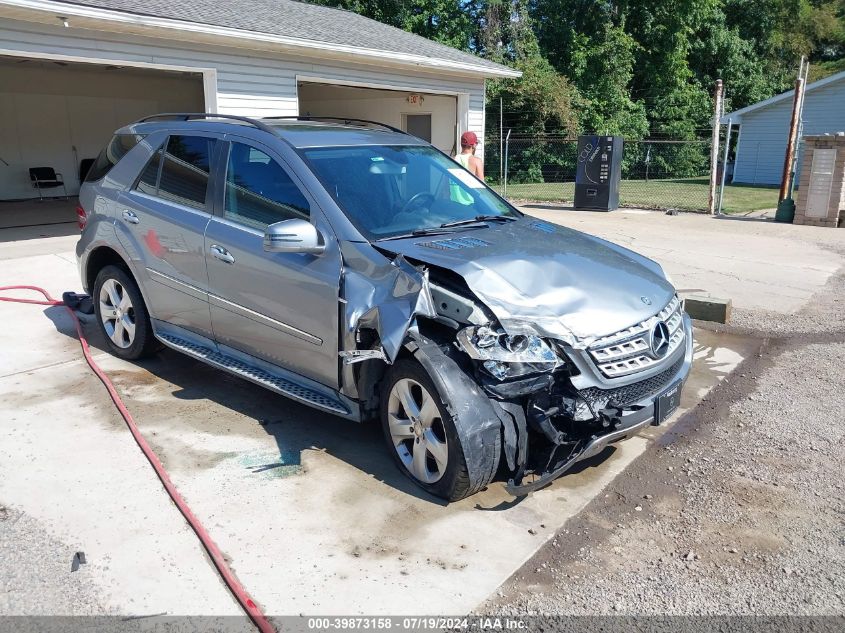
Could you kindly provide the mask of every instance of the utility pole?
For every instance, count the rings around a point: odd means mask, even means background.
[[[803,56],[799,70],[799,77],[803,77],[803,85],[798,114],[798,128],[795,146],[795,150],[791,167],[791,178],[790,185],[787,197],[792,198],[795,185],[795,180],[796,168],[799,158],[800,144],[803,137],[803,129],[804,123],[803,114],[804,104],[806,96],[806,88],[808,84],[808,79],[810,63],[808,59],[805,65]]]
[[[712,127],[712,132],[710,166],[710,177],[708,203],[708,213],[712,215],[715,214],[717,178],[717,171],[719,151],[720,117],[722,113],[722,103],[723,81],[720,79],[716,81],[714,89],[714,113]]]
[[[779,199],[779,204],[789,197],[791,189],[791,180],[795,149],[800,118],[800,111],[802,100],[804,84],[804,80],[799,71],[799,77],[796,79],[794,92],[792,113],[789,127],[787,144],[783,167]],[[803,69],[803,56],[801,63]]]
[[[791,198],[795,163],[795,156],[798,136],[800,131],[805,87],[805,67],[804,59],[802,55],[798,75],[795,84],[793,99],[793,108],[789,128],[777,209],[775,216],[777,222],[791,223],[794,219],[795,209],[795,201]]]

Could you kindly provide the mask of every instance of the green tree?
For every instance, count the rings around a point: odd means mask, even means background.
[[[775,91],[789,89],[795,77],[799,59],[802,55],[813,61],[831,61],[845,56],[845,0],[724,0],[724,9],[728,26],[736,29],[740,36],[752,45],[756,54],[777,87]]]
[[[580,126],[582,130],[622,135],[639,138],[648,132],[648,124],[644,105],[630,98],[638,45],[635,40],[625,32],[617,12],[611,3],[579,0],[537,0],[531,11],[538,29],[538,39],[544,52],[556,69],[570,79],[583,98],[580,110]]]
[[[578,129],[574,105],[578,98],[577,92],[566,78],[555,70],[541,52],[529,13],[527,0],[516,0],[506,3],[496,0],[485,6],[485,22],[482,26],[479,40],[485,43],[482,52],[486,57],[509,65],[523,72],[521,79],[488,81],[487,92],[491,102],[503,100],[507,127],[518,127],[520,132],[537,134],[544,133],[573,133]]]
[[[717,79],[723,79],[725,86],[725,110],[729,111],[741,108],[766,98],[779,91],[782,83],[766,71],[766,66],[755,50],[753,42],[743,38],[737,27],[729,27],[723,8],[717,5],[704,20],[691,43],[689,57],[690,66],[697,83],[704,88],[712,87]]]
[[[498,112],[500,102],[504,110],[504,127],[533,138],[521,150],[512,154],[509,162],[513,173],[524,181],[543,182],[545,171],[557,171],[571,160],[565,153],[567,147],[549,140],[548,135],[575,135],[578,129],[578,119],[576,112],[580,98],[577,91],[563,75],[557,72],[542,54],[525,0],[516,0],[508,3],[492,2],[485,7],[485,21],[481,28],[479,41],[483,42],[485,56],[520,70],[524,74],[518,79],[489,81],[487,85],[488,100],[492,105],[489,111]],[[498,164],[498,125],[490,126],[486,150],[487,164]]]

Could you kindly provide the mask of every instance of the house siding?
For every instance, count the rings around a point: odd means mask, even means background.
[[[298,115],[296,76],[318,77],[327,80],[352,81],[405,88],[421,92],[442,92],[465,93],[469,95],[469,127],[483,138],[484,124],[484,79],[455,77],[446,71],[398,71],[375,66],[200,44],[181,46],[174,40],[81,29],[68,29],[58,26],[12,20],[6,20],[0,26],[0,49],[25,54],[46,54],[71,56],[119,64],[136,62],[217,70],[217,112],[250,116]]]
[[[742,115],[740,140],[738,147],[733,181],[738,183],[780,185],[792,107],[791,97]],[[803,135],[834,133],[845,130],[845,79],[805,93]],[[799,154],[798,169],[801,163]]]

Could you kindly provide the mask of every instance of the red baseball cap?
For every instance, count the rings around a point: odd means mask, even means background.
[[[461,145],[466,147],[478,145],[478,139],[476,134],[471,131],[467,131],[462,134],[460,139]]]

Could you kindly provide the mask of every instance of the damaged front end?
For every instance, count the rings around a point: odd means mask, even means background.
[[[465,277],[456,271],[391,253],[377,266],[358,243],[343,245],[344,269],[341,298],[343,333],[341,380],[343,393],[362,402],[362,415],[374,414],[378,407],[378,384],[387,366],[402,352],[413,355],[426,369],[437,385],[461,437],[472,476],[474,446],[500,442],[510,476],[505,489],[519,497],[548,484],[578,463],[603,451],[606,447],[666,418],[675,409],[692,360],[692,335],[690,322],[677,296],[651,316],[608,336],[577,336],[557,323],[554,331],[547,317],[543,323],[511,313],[505,318],[497,317],[477,285],[471,290]],[[654,332],[669,338],[666,346],[653,350]]]
[[[669,304],[652,317],[608,337],[590,339],[589,344],[545,338],[537,335],[511,334],[493,325],[467,326],[457,333],[456,344],[475,364],[475,377],[486,393],[502,409],[503,449],[512,476],[505,487],[510,494],[521,496],[545,486],[568,471],[576,464],[600,453],[609,445],[636,434],[648,425],[661,423],[678,407],[682,388],[692,363],[692,339],[691,324],[678,299],[674,296]],[[667,334],[669,341],[655,352],[646,348],[655,332]],[[614,368],[621,376],[612,376]],[[529,323],[519,329],[530,329]]]

